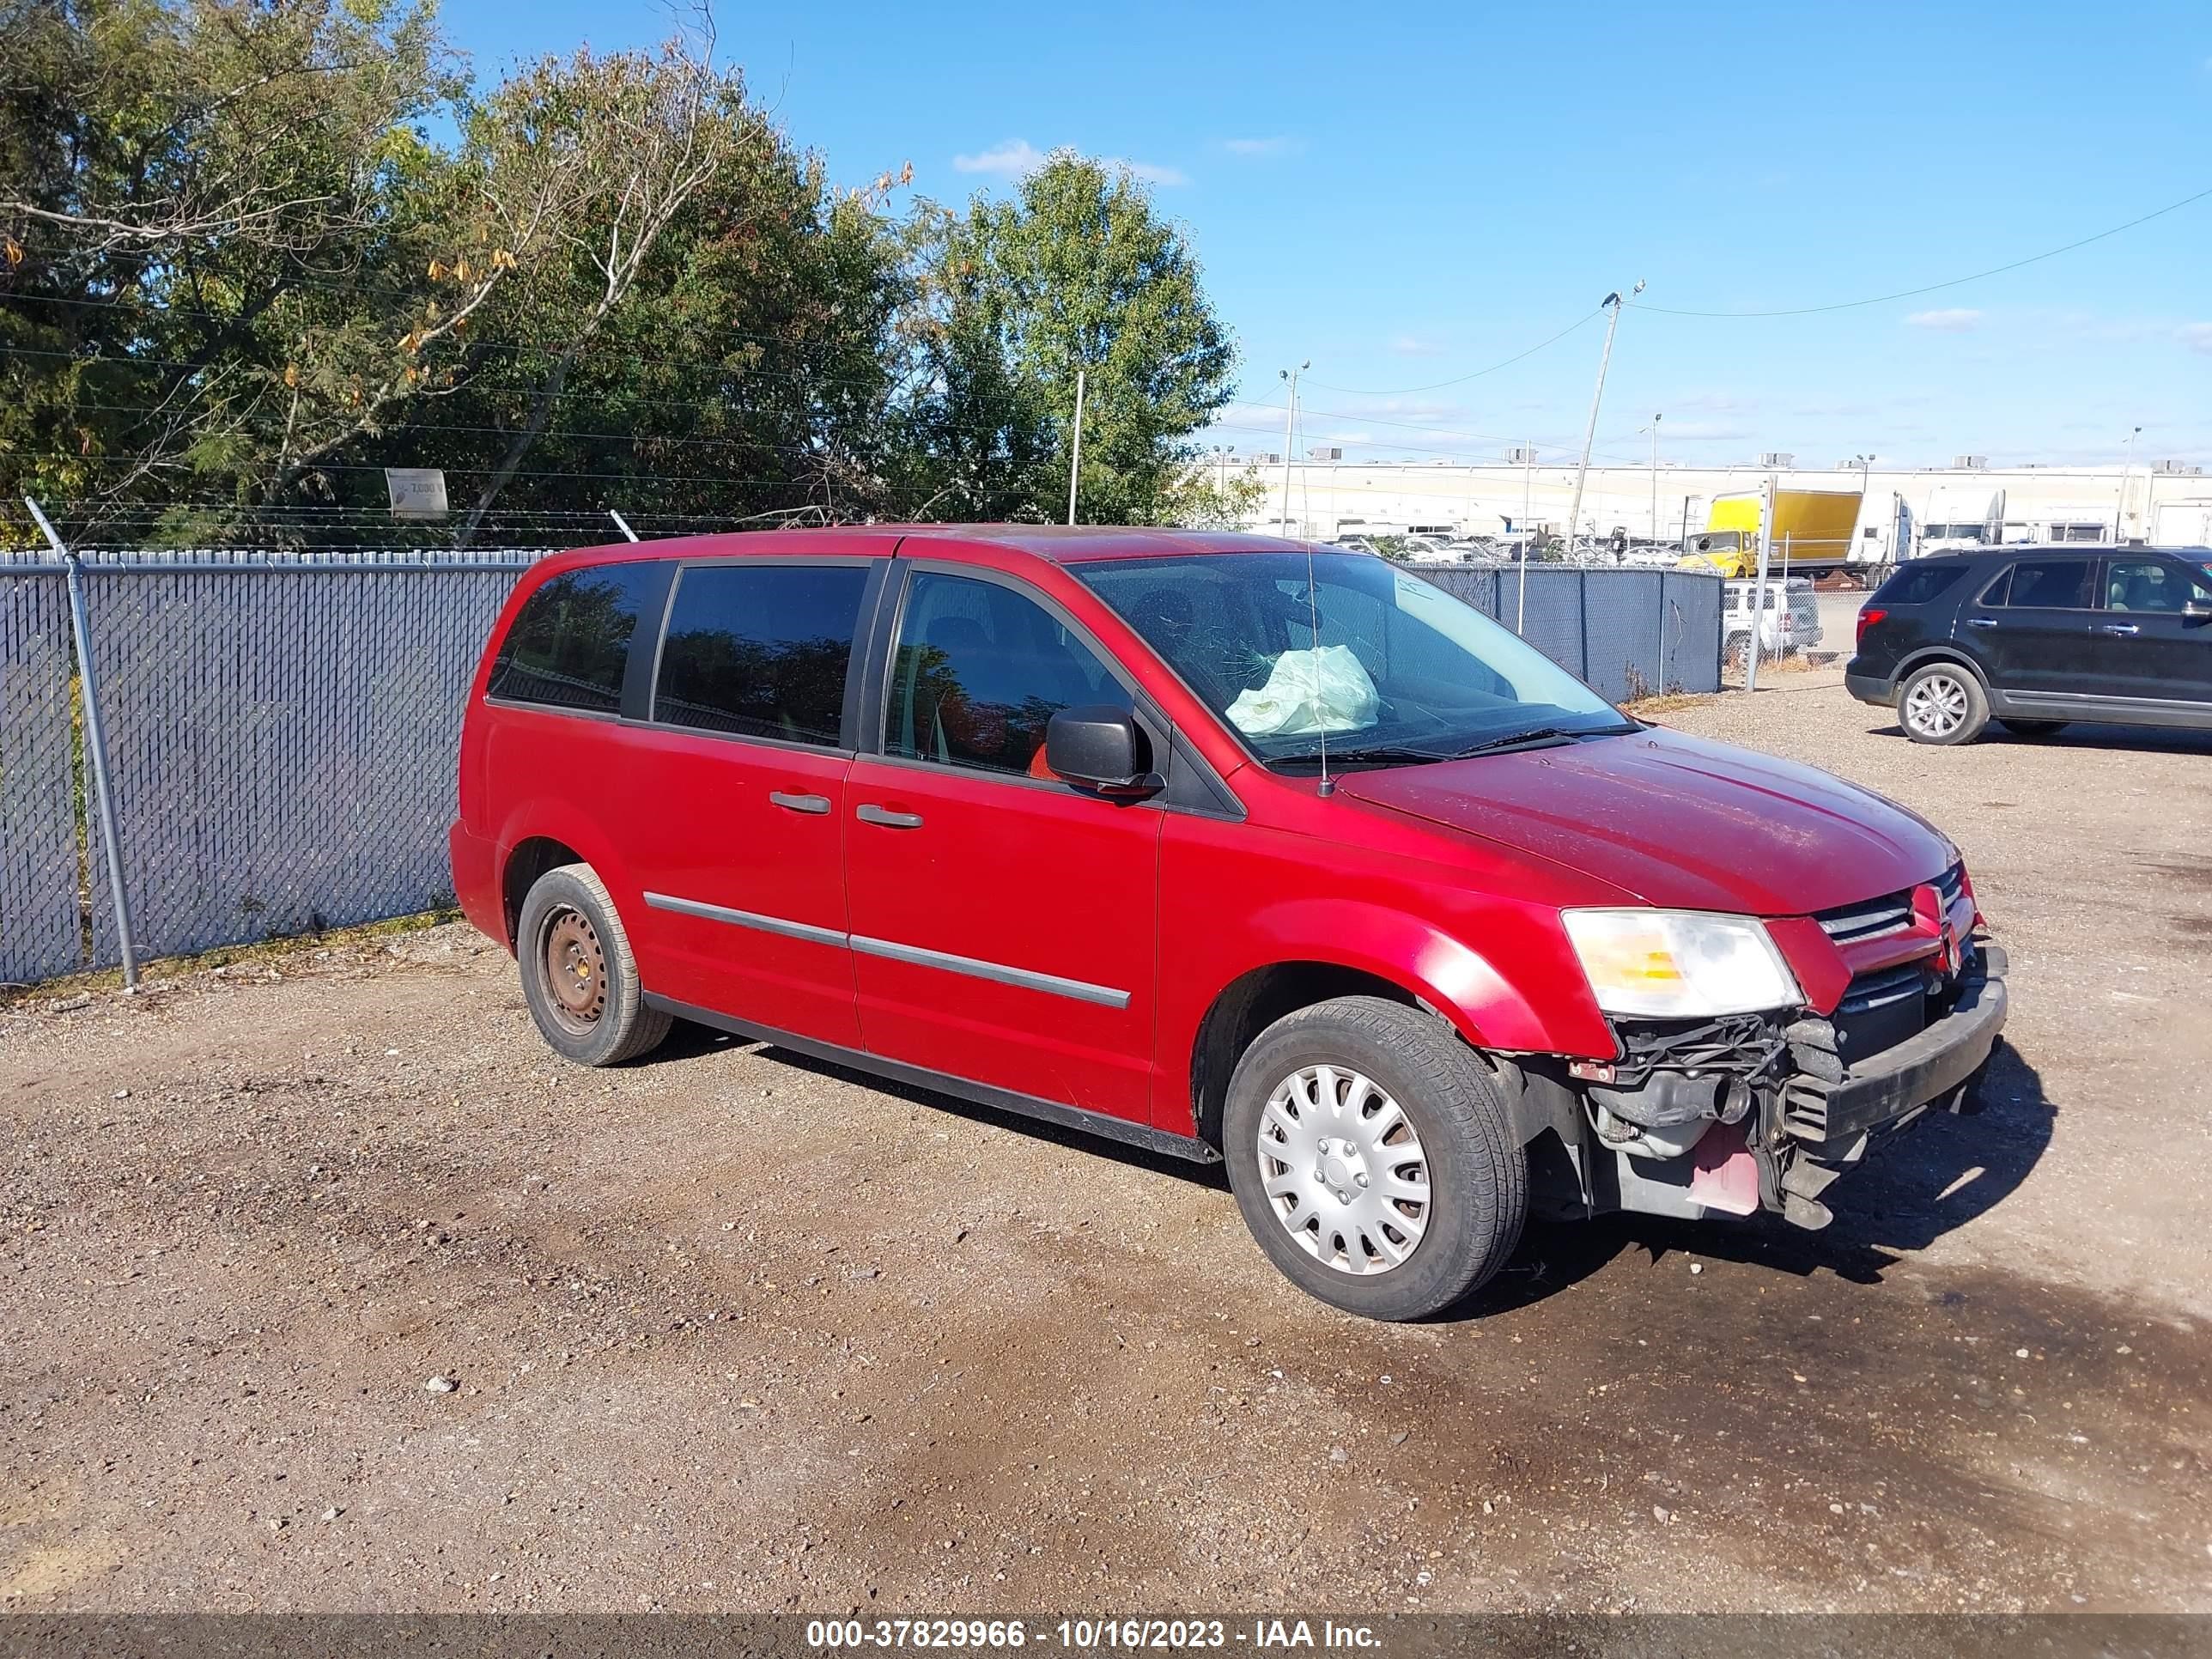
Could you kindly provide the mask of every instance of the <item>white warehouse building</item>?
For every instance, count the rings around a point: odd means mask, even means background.
[[[1686,532],[1704,529],[1715,497],[1761,490],[1771,473],[1780,489],[1862,492],[1853,562],[1886,563],[1938,541],[2113,543],[2212,546],[2212,482],[2200,467],[2167,460],[2129,467],[1990,466],[1984,457],[1962,457],[1950,468],[1806,467],[1780,454],[1749,465],[1593,464],[1583,494],[1578,532],[1583,537],[1680,544]],[[1310,459],[1291,462],[1285,516],[1281,457],[1238,457],[1264,489],[1246,527],[1310,538],[1414,532],[1488,537],[1513,536],[1530,525],[1549,534],[1565,534],[1577,468],[1553,459],[1536,465],[1518,452],[1490,462],[1399,462]]]

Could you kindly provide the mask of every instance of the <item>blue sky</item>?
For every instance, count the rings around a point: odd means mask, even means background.
[[[1242,356],[1243,395],[1218,439],[1246,449],[1280,446],[1280,368],[1310,358],[1300,442],[1340,441],[1358,455],[1492,455],[1528,436],[1553,452],[1579,444],[1602,336],[1596,321],[1505,370],[1443,386],[1549,337],[1640,277],[1649,306],[1725,312],[1826,305],[1932,283],[2054,248],[2212,186],[2212,5],[2192,3],[1638,7],[1290,4],[1255,7],[884,4],[725,6],[720,44],[792,134],[851,183],[912,161],[915,191],[946,202],[1007,187],[1026,158],[1062,145],[1129,161],[1187,230]],[[1596,444],[1601,454],[1642,459],[1656,410],[1664,455],[1719,464],[1780,448],[1816,465],[1870,449],[1885,461],[1941,463],[1967,451],[2004,463],[2116,460],[2130,427],[2145,428],[2134,458],[2212,460],[2212,197],[2122,234],[2017,271],[1913,299],[1790,319],[1694,318],[1632,308],[1622,320]],[[665,11],[556,0],[447,0],[445,27],[484,76],[520,56],[645,43],[666,31]]]

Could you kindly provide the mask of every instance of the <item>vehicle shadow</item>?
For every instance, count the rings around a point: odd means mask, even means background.
[[[1128,1165],[1228,1192],[1226,1174],[1220,1164],[1201,1164],[1103,1136],[904,1083],[765,1042],[749,1040],[680,1020],[652,1059],[678,1060],[731,1048],[749,1052],[785,1066],[1055,1145],[1116,1160]]]
[[[2001,1044],[1979,1088],[1982,1109],[1971,1116],[1933,1114],[1889,1143],[1870,1148],[1866,1165],[1839,1180],[1827,1195],[1835,1218],[1826,1230],[1811,1233],[1766,1213],[1736,1220],[1686,1221],[1626,1213],[1591,1221],[1531,1224],[1513,1261],[1470,1301],[1439,1316],[1446,1321],[1476,1318],[1535,1303],[1596,1273],[1626,1252],[1641,1249],[1654,1263],[1671,1252],[1761,1267],[1800,1278],[1824,1272],[1856,1284],[1879,1285],[1887,1269],[1995,1207],[2018,1188],[2050,1146],[2056,1111],[2035,1069],[2008,1044]]]
[[[2212,753],[2212,732],[2173,728],[2090,723],[2069,723],[2063,732],[2039,736],[2024,736],[2009,732],[1994,720],[1972,746],[2108,750],[2115,751],[2163,754]],[[1869,726],[1869,736],[1911,742],[1900,726],[1892,721]]]
[[[1653,1263],[1671,1253],[1761,1267],[1802,1279],[1824,1272],[1854,1284],[1880,1285],[1887,1268],[1990,1210],[2016,1190],[2050,1146],[2056,1112],[2036,1070],[2009,1043],[2000,1043],[1978,1091],[1982,1110],[1966,1117],[1936,1112],[1869,1153],[1866,1164],[1839,1180],[1829,1194],[1835,1220],[1813,1233],[1768,1215],[1696,1221],[1617,1213],[1587,1221],[1530,1222],[1512,1261],[1477,1294],[1425,1322],[1455,1323],[1534,1304],[1593,1275],[1627,1252],[1642,1250]],[[903,1083],[775,1046],[679,1022],[653,1059],[674,1061],[735,1048],[797,1069],[1228,1194],[1224,1165],[1204,1164]]]

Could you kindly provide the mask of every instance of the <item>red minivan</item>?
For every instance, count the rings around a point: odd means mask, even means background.
[[[1222,1160],[1249,1228],[1282,1272],[1324,1301],[1378,1319],[1424,1317],[1460,1301],[1507,1260],[1527,1216],[1779,1214],[1818,1227],[1826,1187],[1878,1142],[1930,1109],[1966,1110],[2006,1014],[2003,976],[1955,847],[1913,813],[1817,770],[1643,725],[1452,595],[1377,557],[1256,537],[1144,530],[927,526],[708,536],[566,553],[532,569],[507,604],[471,688],[451,842],[456,895],[471,920],[518,955],[525,999],[549,1043],[581,1065],[635,1059],[682,1018],[956,1096],[1204,1162]]]

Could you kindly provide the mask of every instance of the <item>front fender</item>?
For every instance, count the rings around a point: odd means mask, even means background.
[[[1350,898],[1290,897],[1263,905],[1251,919],[1255,957],[1240,973],[1281,961],[1319,962],[1366,972],[1402,987],[1433,1006],[1475,1047],[1502,1052],[1531,1052],[1607,1059],[1616,1053],[1613,1037],[1597,1009],[1553,911],[1507,903],[1492,904],[1463,916],[1433,920],[1371,902]]]

